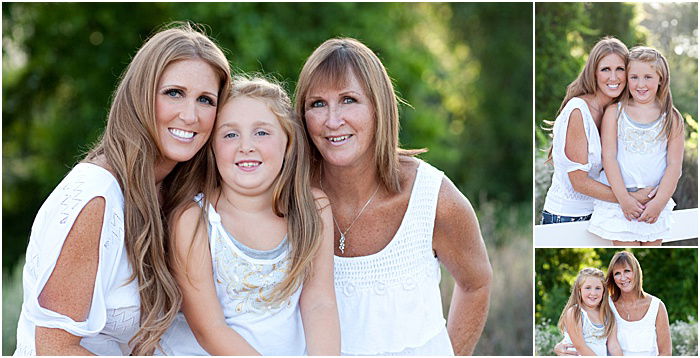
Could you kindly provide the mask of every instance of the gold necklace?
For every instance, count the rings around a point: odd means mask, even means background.
[[[354,224],[359,218],[371,202],[377,193],[381,184],[379,182],[374,192],[367,201],[352,221],[345,231],[341,230],[339,225],[335,218],[334,213],[332,216],[334,223],[340,234],[339,243],[338,247],[342,254],[344,254],[346,235]],[[325,193],[325,189],[323,187],[321,178],[319,178],[319,186]]]

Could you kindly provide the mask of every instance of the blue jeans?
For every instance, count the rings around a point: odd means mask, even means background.
[[[546,224],[563,223],[570,222],[585,221],[590,220],[591,214],[584,216],[573,217],[571,216],[563,216],[550,213],[543,209],[542,214],[542,218],[540,224]]]

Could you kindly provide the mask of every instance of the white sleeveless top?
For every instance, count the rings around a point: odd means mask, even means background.
[[[642,188],[652,186],[658,186],[665,172],[667,155],[667,139],[663,131],[664,114],[654,122],[647,124],[638,123],[631,118],[618,102],[618,109],[621,113],[617,123],[617,159],[624,183],[627,188]],[[600,178],[601,182],[608,185],[607,177],[603,174]]]
[[[586,103],[583,99],[575,97],[569,100],[555,121],[553,131],[552,157],[554,168],[551,185],[545,199],[544,210],[556,215],[571,216],[583,216],[591,214],[593,210],[593,198],[575,191],[570,182],[568,173],[577,170],[582,170],[588,172],[588,176],[597,180],[602,169],[601,144],[599,132]],[[565,154],[566,136],[570,116],[575,109],[579,109],[583,118],[584,129],[588,145],[588,163],[582,164],[571,161]]]
[[[595,325],[590,319],[586,311],[579,308],[581,315],[582,335],[587,346],[598,356],[607,356],[607,338],[605,335],[605,325]],[[563,343],[572,344],[570,337],[568,332],[564,332],[564,338]]]
[[[281,303],[273,304],[268,298],[273,289],[283,281],[290,261],[288,254],[286,238],[278,248],[270,251],[279,252],[272,258],[255,258],[248,254],[255,251],[234,240],[221,223],[221,217],[210,204],[207,211],[211,257],[216,291],[227,325],[233,329],[262,355],[287,356],[306,354],[306,344],[299,304],[301,287],[287,300]],[[176,355],[209,355],[198,343],[181,312],[161,340],[162,351],[157,354]],[[201,194],[195,200],[202,206]]]
[[[654,122],[646,125],[635,122],[628,115],[618,102],[618,109],[621,113],[617,126],[617,159],[624,183],[627,188],[640,188],[659,185],[666,168],[667,140],[663,132],[663,115]],[[594,204],[594,211],[589,224],[588,231],[608,240],[629,241],[641,241],[646,242],[669,237],[674,220],[671,213],[676,203],[670,198],[660,213],[656,222],[651,224],[634,220],[628,221],[624,216],[619,204],[595,199]],[[609,185],[604,171],[599,178],[600,182]]]
[[[334,257],[335,286],[341,329],[341,355],[454,355],[446,330],[439,287],[441,277],[439,263],[433,254],[432,241],[438,196],[444,173],[420,160],[417,173],[405,215],[395,236],[384,249],[372,255],[357,257]]]
[[[35,344],[35,330],[36,326],[62,329],[74,335],[82,337],[80,344],[97,355],[128,355],[131,351],[128,342],[138,330],[140,318],[139,310],[140,302],[136,281],[127,282],[132,272],[128,259],[124,242],[123,195],[117,180],[105,169],[93,164],[80,163],[73,168],[44,202],[34,221],[26,254],[26,260],[23,271],[23,302],[17,329],[17,347],[14,354],[23,356],[36,355]],[[64,315],[39,306],[38,298],[53,271],[66,238],[78,215],[89,201],[96,197],[103,197],[106,202],[99,247],[99,260],[90,310],[86,321],[78,322]]]
[[[654,296],[651,296],[652,300],[646,313],[641,320],[631,322],[624,319],[620,316],[611,298],[609,296],[609,304],[615,316],[617,327],[617,336],[624,356],[658,356],[658,352],[656,328],[656,320],[659,307],[661,301]]]

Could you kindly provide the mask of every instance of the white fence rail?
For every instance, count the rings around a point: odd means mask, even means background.
[[[612,242],[601,238],[587,231],[588,221],[579,222],[563,223],[543,225],[536,225],[534,231],[535,243],[535,247],[587,247],[612,246]],[[670,237],[663,240],[667,242],[696,238],[698,237],[698,208],[692,209],[675,210],[672,212],[675,223],[672,228]]]

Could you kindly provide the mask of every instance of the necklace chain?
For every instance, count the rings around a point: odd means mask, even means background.
[[[339,225],[335,218],[335,214],[332,214],[332,218],[336,227],[340,234],[339,245],[338,247],[342,254],[344,254],[345,244],[346,235],[368,206],[372,201],[379,189],[381,183],[378,183],[376,189],[352,221],[345,231],[342,230]],[[325,193],[325,189],[323,187],[322,180],[323,179],[319,178],[319,186]]]
[[[627,319],[629,322],[630,318],[630,311],[624,301],[620,300],[620,301],[624,308],[627,313]],[[632,307],[636,309],[636,305],[637,301],[636,299]]]

